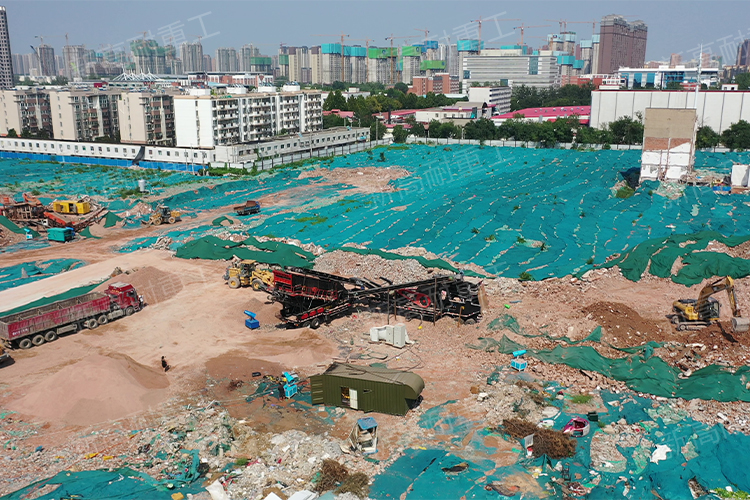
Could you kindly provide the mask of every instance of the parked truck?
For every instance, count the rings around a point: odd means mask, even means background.
[[[238,216],[244,216],[254,214],[260,212],[261,206],[259,202],[254,200],[248,200],[242,205],[233,206],[233,210],[237,213]]]
[[[143,307],[143,301],[132,285],[120,282],[109,285],[104,293],[93,292],[80,296],[59,301],[20,312],[0,317],[0,339],[7,345],[17,348],[26,349],[56,340],[61,334],[74,333],[84,328],[93,329],[110,321],[125,316],[129,316]]]

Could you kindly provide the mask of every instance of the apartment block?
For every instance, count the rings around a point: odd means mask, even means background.
[[[239,71],[239,66],[237,53],[235,49],[230,47],[231,48],[221,48],[217,49],[216,58],[218,70],[220,72],[235,72]]]
[[[509,87],[469,87],[468,92],[468,98],[470,102],[476,102],[485,103],[489,106],[494,106],[494,113],[501,114],[509,112],[511,107],[511,99],[512,89]]]
[[[273,86],[260,86],[257,91],[249,92],[243,87],[228,88],[226,94],[212,95],[208,89],[192,89],[189,95],[174,96],[176,142],[178,147],[212,148],[218,146],[255,142],[281,134],[305,133],[322,129],[322,96],[320,92],[312,91],[301,91],[295,86],[285,86],[281,92],[276,92]]]
[[[45,44],[41,44],[36,49],[37,56],[39,62],[40,76],[57,76],[57,65],[53,47]]]
[[[85,47],[82,45],[75,45],[71,46],[67,45],[63,47],[64,68],[63,75],[71,81],[78,79],[79,80],[87,76],[85,73],[86,68],[85,55]]]
[[[8,131],[14,129],[19,136],[25,129],[34,134],[46,131],[49,136],[53,136],[51,117],[50,100],[47,92],[36,87],[22,88],[0,90],[0,105],[2,109],[2,116],[0,116],[0,135],[7,135]]]
[[[105,91],[98,89],[94,90],[74,89],[49,89],[49,97],[53,135],[55,139],[77,141],[91,141],[104,136],[115,137],[119,131],[118,104],[120,90]]]
[[[647,25],[642,21],[636,21],[630,24],[624,17],[617,15],[603,16],[600,26],[600,42],[599,65],[594,71],[600,73],[614,74],[622,67],[631,67],[639,68],[644,66],[648,31]]]
[[[412,86],[409,88],[408,93],[413,93],[417,95],[423,96],[431,92],[437,94],[458,94],[460,91],[460,82],[458,77],[445,73],[440,73],[433,76],[422,76],[414,77]]]
[[[200,72],[204,71],[204,57],[202,45],[199,43],[184,42],[180,47],[180,53],[183,69],[185,73],[194,72]]]
[[[162,91],[158,92],[149,91],[145,92],[123,92],[118,97],[117,110],[121,143],[144,144],[166,146],[173,146],[175,142],[174,106],[173,95]]]
[[[13,86],[13,64],[10,44],[8,23],[6,10],[4,6],[0,6],[0,88],[9,88]]]

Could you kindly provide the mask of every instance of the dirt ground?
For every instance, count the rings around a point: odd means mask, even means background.
[[[361,311],[315,330],[277,328],[279,305],[268,303],[266,294],[248,289],[230,290],[222,278],[226,262],[176,259],[167,251],[150,249],[124,254],[112,251],[132,238],[157,234],[159,229],[145,228],[128,231],[108,231],[101,240],[84,240],[66,248],[70,255],[88,261],[87,266],[0,293],[0,301],[7,309],[40,297],[98,281],[132,283],[149,305],[134,315],[25,351],[12,351],[13,362],[0,368],[0,409],[14,411],[13,419],[41,426],[41,433],[28,440],[28,446],[42,444],[50,449],[98,429],[123,425],[135,418],[147,419],[179,412],[180,405],[211,400],[223,405],[234,419],[244,419],[257,432],[281,432],[294,429],[344,439],[361,413],[343,410],[332,425],[324,409],[311,416],[288,401],[279,401],[271,395],[253,399],[251,389],[267,375],[280,376],[283,371],[297,372],[303,382],[335,361],[365,364],[384,361],[391,368],[415,371],[425,380],[422,406],[405,417],[376,415],[383,431],[377,459],[386,460],[408,447],[431,445],[463,450],[467,458],[475,457],[467,440],[456,444],[453,428],[424,428],[418,422],[426,410],[450,401],[450,413],[479,428],[500,423],[487,421],[487,409],[477,404],[475,391],[498,366],[507,366],[511,356],[466,348],[480,337],[505,335],[532,348],[553,348],[556,341],[487,330],[490,321],[507,313],[515,317],[524,333],[583,339],[597,326],[603,326],[603,343],[621,347],[639,345],[649,341],[706,344],[709,355],[702,358],[740,367],[750,358],[750,334],[735,335],[731,341],[717,326],[697,332],[676,332],[668,319],[674,299],[697,297],[701,285],[689,288],[649,276],[636,284],[623,278],[616,269],[592,272],[587,279],[563,278],[494,288],[482,322],[468,327],[448,318],[433,323],[406,322],[413,344],[403,349],[369,343],[369,328],[389,321],[383,313]],[[622,384],[565,367],[532,363],[529,372],[543,379],[562,381],[581,394],[599,388],[623,389]],[[0,255],[0,266],[60,257],[59,245],[43,249]],[[518,455],[509,442],[487,435],[482,445],[495,451],[489,457],[499,466],[515,463]],[[694,417],[709,422],[719,411],[731,418],[749,412],[746,403],[703,403],[710,410]],[[262,328],[252,331],[244,327],[245,309],[257,313]],[[737,283],[740,306],[747,306],[748,279]],[[719,296],[724,321],[731,319],[726,297]],[[201,224],[217,214],[207,213],[185,224]],[[164,373],[159,362],[163,355],[172,368]],[[20,486],[2,483],[0,495]],[[602,354],[621,357],[618,351],[604,347]],[[117,267],[123,273],[110,277]]]

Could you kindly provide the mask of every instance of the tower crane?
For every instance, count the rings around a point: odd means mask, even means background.
[[[569,30],[568,29],[568,23],[567,19],[545,19],[545,21],[552,23],[556,23],[560,25],[560,33],[564,33]]]
[[[340,37],[341,55],[341,82],[345,82],[344,63],[344,38],[351,36],[342,32],[338,35],[324,34],[316,34],[311,36],[335,37],[338,36]]]
[[[390,67],[390,74],[391,72],[390,81],[390,85],[394,85],[394,61],[395,57],[393,53],[394,46],[393,41],[395,39],[409,39],[414,37],[412,36],[394,36],[392,33],[391,36],[385,38],[386,41],[390,40],[390,60],[391,58]]]
[[[369,42],[371,41],[375,41],[376,40],[367,38],[363,39],[358,39],[354,38],[350,40],[357,41],[365,41],[366,45],[366,50],[368,57],[369,55]],[[369,82],[369,65],[366,61],[365,67],[366,73],[366,82]]]
[[[513,29],[516,30],[516,29],[520,29],[521,37],[520,45],[523,46],[524,44],[524,33],[526,29],[533,28],[549,27],[551,25],[544,25],[526,26],[526,25],[522,23],[521,26],[514,27]]]
[[[482,24],[485,20],[480,16],[477,20],[473,20],[469,22],[476,22],[478,26],[478,55],[481,55],[482,39]],[[492,19],[497,22],[506,21],[517,21],[522,19]]]

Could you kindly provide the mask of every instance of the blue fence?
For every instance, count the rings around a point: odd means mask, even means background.
[[[15,159],[23,159],[35,161],[56,161],[62,163],[77,163],[91,165],[126,167],[132,166],[132,160],[90,157],[84,156],[70,156],[16,152],[0,151],[0,158]],[[179,171],[194,173],[204,167],[201,165],[176,163],[162,162],[142,161],[138,164],[144,168]]]

